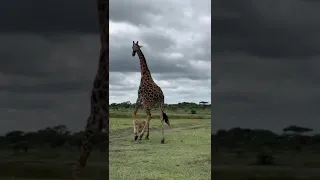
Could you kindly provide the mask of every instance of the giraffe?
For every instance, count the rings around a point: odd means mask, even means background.
[[[161,143],[163,144],[165,140],[164,137],[164,122],[170,126],[170,122],[167,115],[164,111],[164,96],[162,91],[160,87],[154,82],[150,71],[149,71],[145,57],[141,50],[142,46],[139,45],[137,40],[136,44],[133,40],[132,53],[133,58],[137,53],[140,61],[141,75],[141,79],[138,91],[138,97],[136,103],[135,109],[132,114],[134,134],[134,140],[138,140],[138,132],[136,126],[136,115],[140,107],[143,106],[147,115],[147,121],[139,135],[139,140],[141,140],[146,129],[146,134],[145,139],[149,139],[149,128],[151,117],[151,110],[154,105],[158,105],[160,109],[160,117],[162,128],[162,136]]]
[[[101,132],[108,135],[109,113],[109,101],[108,103],[109,95],[109,62],[108,55],[109,57],[108,44],[109,40],[108,31],[108,0],[97,0],[98,8],[100,31],[100,41],[101,45],[100,54],[97,73],[94,79],[93,86],[91,93],[90,101],[90,113],[86,123],[85,130],[85,136],[82,142],[80,156],[77,162],[73,168],[73,179],[77,180],[81,170],[85,167],[92,150],[93,144],[92,142],[93,138]]]

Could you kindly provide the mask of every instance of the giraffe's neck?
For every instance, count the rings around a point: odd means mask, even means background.
[[[141,73],[141,77],[150,76],[151,78],[151,74],[148,68],[148,66],[144,55],[140,49],[138,52],[137,50],[137,53],[139,57],[140,63]]]
[[[109,43],[108,34],[108,14],[107,12],[109,7],[108,6],[109,0],[97,0],[99,16],[100,34],[101,49],[100,54],[98,70],[94,80],[93,87],[91,95],[91,111],[89,116],[87,120],[84,139],[82,141],[80,157],[79,156],[78,163],[74,166],[73,173],[73,179],[79,179],[78,175],[84,167],[92,151],[93,145],[93,139],[99,132],[103,131],[108,133],[109,115],[108,103],[109,91],[109,60],[108,41]],[[109,135],[106,136],[109,137]]]
[[[97,87],[93,87],[96,88],[100,88],[107,87],[103,84],[108,81],[109,77],[109,73],[108,72],[109,68],[108,53],[108,44],[109,40],[108,31],[107,24],[108,26],[109,21],[107,17],[107,12],[108,4],[107,6],[108,1],[104,0],[97,0],[98,4],[99,21],[100,35],[100,40],[101,46],[100,55],[97,73],[95,80],[96,84]]]

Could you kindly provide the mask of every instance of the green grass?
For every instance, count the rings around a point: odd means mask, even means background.
[[[12,179],[13,176],[15,180],[16,179],[55,179],[70,179],[71,175],[71,168],[74,164],[79,154],[78,150],[57,150],[41,149],[43,150],[32,151],[28,153],[22,153],[14,154],[9,151],[1,151],[0,164],[0,180],[5,179]],[[103,179],[108,175],[106,160],[108,157],[108,153],[101,154],[98,152],[93,152],[88,164],[81,176],[85,178]]]
[[[110,179],[119,180],[125,180],[129,179],[136,180],[183,180],[187,179],[198,180],[206,180],[210,179],[211,171],[211,162],[210,149],[211,145],[210,134],[210,119],[170,119],[171,127],[166,126],[165,133],[166,144],[160,144],[161,137],[160,124],[160,120],[157,118],[152,119],[149,140],[133,141],[133,135],[132,120],[129,118],[112,118],[110,121],[110,149],[109,154],[110,166]]]
[[[132,109],[122,109],[110,112],[110,151],[102,154],[97,150],[92,153],[89,159],[86,167],[81,175],[82,179],[91,179],[93,180],[106,179],[107,175],[113,180],[125,180],[129,179],[136,180],[184,179],[203,180],[210,179],[210,165],[211,161],[210,154],[210,111],[198,110],[196,114],[190,114],[189,110],[166,111],[170,119],[171,127],[166,126],[165,134],[166,144],[160,144],[161,136],[159,115],[159,111],[152,111],[153,117],[151,123],[150,136],[150,140],[132,141],[133,137],[133,132],[131,116]],[[40,149],[32,149],[27,153],[22,152],[15,154],[10,150],[0,150],[0,180],[7,180],[11,179],[22,180],[35,180],[37,179],[58,180],[70,179],[71,175],[71,168],[77,160],[79,153],[77,149]],[[137,117],[144,119],[147,117],[142,109]],[[106,162],[110,152],[110,173],[108,169]]]
[[[234,153],[227,152],[227,149],[216,152],[212,155],[212,164],[213,166],[212,171],[213,179],[220,179],[231,180],[235,179],[244,180],[283,180],[316,180],[320,179],[320,159],[320,155],[305,151],[300,153],[295,152],[291,151],[281,152],[276,152],[272,154],[275,159],[275,165],[262,166],[254,165],[257,161],[256,157],[258,153],[246,152],[239,157]]]
[[[240,166],[220,167],[214,166],[212,169],[212,179],[233,180],[319,180],[320,177],[318,171],[319,173],[319,168],[315,169],[305,168],[298,168],[290,167],[286,168],[276,167],[262,167],[257,166],[253,167],[245,166]]]
[[[211,114],[210,110],[206,109],[196,109],[196,114],[191,114],[190,111],[192,110],[188,109],[182,110],[183,109],[179,109],[177,110],[167,110],[165,111],[167,115],[168,115],[170,119],[209,119],[211,118]],[[131,118],[131,115],[133,111],[133,109],[129,108],[131,109],[117,109],[119,110],[110,109],[110,117],[113,118]],[[137,116],[138,119],[145,119],[146,117],[146,113],[145,115],[144,110],[139,110]],[[156,119],[159,119],[159,110],[152,110],[151,112],[152,116]]]

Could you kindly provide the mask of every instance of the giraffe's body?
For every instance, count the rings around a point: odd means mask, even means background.
[[[150,72],[147,65],[145,57],[142,52],[140,48],[143,47],[138,45],[138,42],[136,43],[133,42],[133,45],[132,50],[133,48],[132,56],[135,56],[136,52],[138,54],[140,62],[141,74],[141,78],[140,85],[138,91],[138,96],[135,109],[132,115],[133,120],[134,136],[135,140],[137,140],[138,138],[138,134],[136,126],[136,115],[140,107],[143,106],[146,112],[147,116],[147,122],[146,124],[140,133],[139,136],[139,140],[142,139],[145,129],[147,132],[145,138],[148,139],[149,137],[149,129],[151,117],[151,110],[154,105],[158,105],[160,109],[160,118],[162,126],[162,137],[161,142],[164,143],[164,120],[170,127],[170,123],[167,116],[164,111],[164,96],[162,91],[160,87],[154,82]]]
[[[109,115],[109,101],[108,103],[109,95],[109,63],[108,54],[109,56],[108,47],[108,19],[107,15],[108,9],[108,0],[97,0],[98,4],[98,8],[100,29],[100,35],[101,47],[99,61],[98,70],[94,80],[91,95],[91,108],[89,117],[88,117],[85,129],[85,136],[82,142],[80,156],[77,163],[73,169],[73,179],[78,179],[78,174],[80,173],[81,169],[85,167],[87,161],[90,154],[92,150],[93,144],[92,139],[101,132],[108,133]]]

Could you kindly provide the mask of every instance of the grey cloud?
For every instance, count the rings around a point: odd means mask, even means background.
[[[123,1],[111,0],[110,3],[110,20],[116,22],[123,22],[140,26],[144,26],[151,27],[159,22],[159,20],[163,20],[167,23],[162,27],[177,29],[181,30],[190,27],[190,21],[184,21],[183,17],[185,12],[192,13],[193,17],[195,18],[199,15],[209,15],[210,11],[210,2],[206,1],[196,1],[198,2],[190,1],[174,1],[174,2],[166,0],[158,1],[160,0],[140,0],[139,2],[128,0]],[[197,19],[192,20],[197,22]]]
[[[174,80],[178,78],[184,78],[192,80],[205,80],[205,79],[209,80],[211,79],[210,72],[203,73],[199,72],[200,73],[194,72],[186,73],[172,72],[174,73],[166,74],[154,74],[155,77],[159,80]]]
[[[123,48],[116,48],[110,47],[110,71],[113,72],[139,72],[140,70],[140,62],[138,57],[132,57],[131,52],[131,43],[130,45],[122,47]],[[189,70],[188,69],[181,67],[176,63],[174,61],[160,56],[161,52],[157,53],[152,52],[149,50],[143,50],[145,57],[146,57],[149,68],[153,73],[158,73],[179,72],[186,72]],[[189,64],[185,64],[191,69],[192,68]],[[128,53],[124,53],[126,48]]]
[[[32,84],[26,85],[13,84],[9,85],[0,85],[0,91],[4,91],[18,93],[22,93],[26,94],[31,93],[49,93],[47,94],[54,93],[74,93],[83,92],[84,90],[88,90],[90,86],[92,83],[91,81],[79,80],[80,81],[68,80],[70,81],[60,82],[42,82],[38,84],[37,82],[33,82]]]
[[[283,58],[288,57],[293,58],[309,56],[313,56],[319,54],[319,40],[316,35],[319,32],[320,26],[315,18],[319,12],[316,9],[314,3],[305,3],[298,1],[291,2],[287,1],[287,6],[276,1],[264,1],[258,2],[247,0],[238,3],[239,6],[230,6],[228,1],[219,0],[214,2],[213,16],[212,23],[215,25],[213,37],[213,49],[214,53],[219,53],[227,51],[247,53],[258,56]],[[275,8],[268,8],[271,6]]]
[[[184,73],[183,76],[190,76],[190,78],[200,78],[201,76],[195,68],[195,66],[192,61],[190,62],[186,61],[189,59],[195,61],[204,59],[206,61],[210,60],[211,53],[205,52],[205,54],[200,55],[196,53],[188,52],[188,50],[181,51],[183,57],[173,58],[165,57],[163,53],[171,53],[169,49],[170,45],[174,47],[174,42],[168,38],[164,38],[161,36],[156,35],[152,36],[147,34],[147,36],[143,36],[142,41],[146,41],[149,47],[141,48],[147,60],[148,65],[150,70],[154,73]],[[131,57],[131,51],[132,41],[125,45],[121,47],[116,47],[110,46],[110,72],[140,72],[140,63],[138,57]],[[208,49],[205,45],[203,46],[199,46],[199,48]],[[139,44],[143,46],[143,42]]]
[[[319,81],[319,50],[318,39],[320,24],[315,19],[317,12],[312,2],[292,1],[257,1],[245,0],[231,6],[228,1],[213,1],[213,34],[212,72],[213,80],[212,84],[213,110],[214,118],[212,122],[213,131],[222,128],[229,128],[237,126],[243,127],[268,129],[280,132],[283,127],[293,124],[315,128],[315,132],[319,132],[320,124],[315,120],[319,118],[318,104],[320,100]]]
[[[0,35],[1,40],[2,40],[0,44],[1,52],[0,64],[1,63],[0,69],[1,73],[8,74],[13,74],[31,76],[42,76],[47,74],[46,64],[44,60],[52,53],[49,51],[53,49],[53,44],[48,43],[45,39],[37,36],[27,35],[6,34],[1,36]]]
[[[86,39],[77,38],[72,42],[66,41],[58,43],[52,43],[46,40],[46,38],[39,36],[24,34],[6,34],[0,44],[1,50],[2,50],[0,64],[1,62],[0,71],[4,74],[38,77],[49,76],[64,73],[64,75],[72,73],[71,69],[82,68],[84,73],[91,72],[93,67],[89,65],[92,69],[84,70],[88,67],[85,63],[90,63],[89,59],[97,59],[99,50],[98,37],[90,36]],[[85,45],[80,43],[91,43]],[[97,64],[95,60],[93,66]]]
[[[156,52],[160,52],[160,53],[165,51],[169,49],[171,49],[169,48],[175,45],[175,44],[174,40],[169,37],[164,35],[165,34],[154,33],[150,33],[144,33],[142,40],[146,41],[151,49]]]
[[[212,106],[215,117],[212,123],[212,128],[216,129],[223,128],[230,128],[236,126],[255,128],[265,128],[278,131],[279,132],[285,125],[294,124],[306,126],[311,126],[319,129],[320,125],[314,122],[318,115],[317,107],[320,100],[319,85],[317,78],[319,75],[317,69],[312,65],[319,64],[314,61],[294,61],[279,59],[281,60],[266,60],[261,57],[246,56],[233,54],[219,63],[220,71],[216,84],[212,88],[212,93],[213,102]],[[217,55],[216,58],[222,57]]]
[[[89,110],[90,91],[97,68],[100,44],[99,41],[98,21],[95,1],[53,1],[47,2],[35,0],[26,2],[26,1],[5,1],[0,8],[0,99],[0,134],[12,129],[33,130],[59,124],[64,124],[68,126],[73,130],[83,130]]]
[[[44,35],[50,35],[53,33],[61,33],[65,32],[74,33],[99,33],[98,24],[98,15],[96,1],[74,0],[65,1],[61,0],[53,1],[48,1],[34,0],[30,1],[18,0],[13,1],[5,1],[0,8],[0,32],[6,32],[38,33]]]
[[[2,39],[0,43],[1,50],[0,55],[0,100],[0,122],[1,126],[0,131],[2,133],[12,129],[33,130],[59,124],[65,124],[73,130],[82,130],[84,126],[89,109],[89,95],[97,66],[99,53],[99,40],[98,35],[88,34],[80,34],[74,35],[66,34],[47,37],[35,34],[16,34],[13,33],[1,35]],[[74,124],[75,120],[78,123]]]
[[[109,16],[110,20],[115,21],[125,22],[127,23],[139,25],[139,24],[148,25],[149,25],[153,22],[149,20],[151,18],[162,12],[161,7],[162,6],[158,6],[152,1],[145,1],[147,0],[135,1],[127,0],[123,1],[111,0],[109,3]]]
[[[124,84],[116,86],[112,86],[108,89],[110,89],[110,91],[122,92],[126,93],[124,92],[135,90],[133,91],[137,91],[137,87],[129,86],[127,86]]]
[[[0,109],[3,108],[13,109],[18,110],[26,110],[45,109],[51,109],[55,107],[57,105],[56,102],[51,99],[47,97],[36,96],[32,95],[28,95],[11,92],[6,92],[8,93],[1,93],[0,95],[1,99],[0,104]]]
[[[12,129],[29,130],[40,130],[38,129],[60,124],[64,124],[68,126],[73,131],[79,130],[83,130],[89,111],[89,93],[85,92],[86,93],[82,93],[63,95],[39,95],[7,94],[6,97],[1,95],[1,99],[9,100],[13,102],[1,104],[0,113],[0,132],[3,133],[8,131]]]

